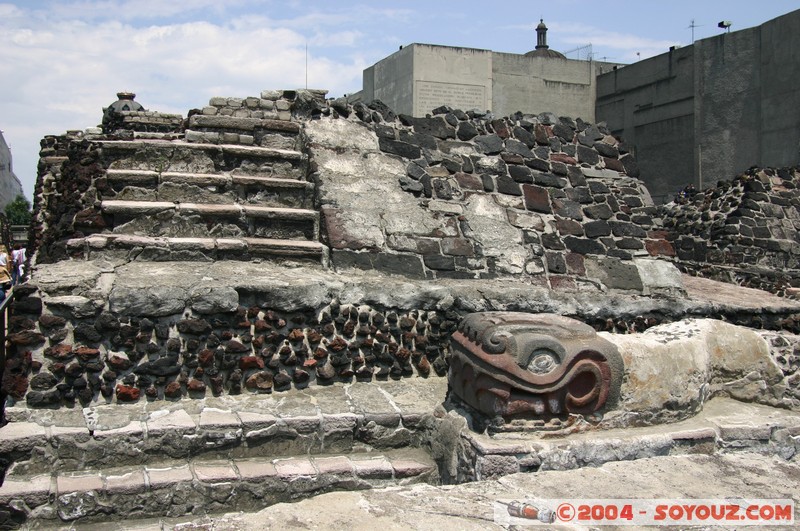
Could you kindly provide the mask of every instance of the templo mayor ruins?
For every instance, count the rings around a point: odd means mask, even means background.
[[[14,288],[3,308],[6,326],[2,382],[4,427],[0,428],[0,528],[74,528],[211,529],[213,521],[238,529],[396,525],[412,529],[421,519],[443,529],[485,529],[533,514],[521,501],[531,498],[781,498],[797,500],[800,472],[800,172],[800,89],[780,72],[800,70],[800,10],[754,28],[728,33],[630,65],[571,59],[549,48],[544,20],[536,28],[537,46],[525,55],[412,43],[365,70],[361,92],[331,99],[323,89],[265,90],[259,94],[215,97],[180,116],[146,109],[146,95],[123,92],[98,114],[100,125],[43,138],[28,251],[30,279]],[[756,72],[745,91],[726,90],[720,78]],[[670,478],[684,469],[694,481]]]

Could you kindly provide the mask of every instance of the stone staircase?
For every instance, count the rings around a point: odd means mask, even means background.
[[[423,482],[438,485],[438,467],[424,449],[423,418],[443,387],[413,407],[403,404],[405,392],[391,382],[383,385],[335,386],[275,397],[264,395],[196,401],[158,402],[125,406],[107,405],[49,415],[47,411],[22,408],[10,408],[11,423],[0,429],[0,457],[10,465],[0,491],[0,528],[12,528],[35,520],[37,525],[176,516],[236,510],[257,510],[279,502],[293,501],[333,490],[357,490]]]
[[[301,151],[300,126],[295,122],[244,117],[194,115],[189,120],[189,128],[180,140],[166,134],[160,139],[151,134],[129,140],[97,140],[106,174],[95,180],[98,196],[95,203],[96,215],[76,218],[76,226],[85,236],[68,240],[67,247],[72,256],[94,257],[115,252],[141,260],[166,260],[285,259],[325,262],[328,250],[320,241],[319,211],[314,210],[314,184],[307,180],[307,156]]]

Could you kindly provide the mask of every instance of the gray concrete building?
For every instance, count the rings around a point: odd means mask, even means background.
[[[731,178],[752,166],[771,167],[791,166],[800,163],[800,51],[800,9],[769,21],[759,26],[700,40],[691,45],[602,74],[597,79],[596,119],[607,123],[612,132],[634,146],[642,175],[655,200],[667,200],[688,183],[700,188]]]
[[[580,117],[590,122],[595,120],[596,75],[613,69],[614,63],[567,59],[563,54],[550,49],[546,42],[546,27],[542,21],[537,28],[537,47],[526,54],[503,53],[487,50],[414,43],[403,48],[363,71],[363,90],[352,98],[367,102],[378,99],[390,106],[394,111],[419,117],[442,105],[447,105],[464,110],[475,109],[490,111],[499,116],[507,116],[519,111],[528,113],[553,112],[559,116]]]
[[[22,184],[13,171],[12,158],[11,151],[3,136],[2,131],[0,131],[0,213],[4,209],[6,205],[15,199],[17,195],[23,194]]]

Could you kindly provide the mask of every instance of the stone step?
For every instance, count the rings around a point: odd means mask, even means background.
[[[12,468],[0,490],[0,510],[8,511],[20,520],[35,520],[37,525],[121,520],[190,514],[206,514],[223,511],[259,509],[277,503],[301,499],[325,492],[340,490],[359,490],[417,483],[438,484],[437,467],[428,455],[418,449],[386,452],[325,456],[309,456],[281,458],[164,460],[140,466],[58,472],[35,475],[19,475]]]
[[[305,180],[307,156],[296,149],[289,149],[221,143],[217,144],[180,141],[150,140],[132,140],[130,141],[97,141],[101,147],[104,164],[110,169],[144,170],[160,172],[200,173],[209,174],[229,172],[245,175],[254,175]]]
[[[424,445],[425,419],[441,400],[448,388],[445,379],[412,381],[341,384],[291,391],[257,394],[247,391],[235,396],[111,403],[60,411],[54,418],[51,410],[30,406],[22,402],[6,408],[7,425],[0,428],[0,466],[13,462],[17,474],[32,476],[51,472],[124,466],[142,466],[165,459],[225,459],[274,458],[302,455],[339,455],[381,451],[404,447],[416,448]]]
[[[299,147],[299,137],[300,125],[295,122],[280,120],[214,115],[205,115],[199,114],[190,117],[188,127],[185,133],[185,137],[188,142],[219,144],[221,143],[259,146],[284,149],[295,149]]]
[[[327,247],[318,241],[291,240],[260,238],[223,238],[151,237],[125,234],[101,233],[82,238],[68,240],[67,247],[72,257],[88,259],[98,258],[110,252],[138,253],[136,259],[154,261],[230,260],[273,259],[285,258],[311,260],[318,263],[327,257]]]
[[[147,170],[117,170],[109,169],[106,174],[108,186],[100,190],[101,199],[162,201],[183,202],[188,201],[218,204],[225,203],[248,203],[271,207],[306,208],[313,206],[314,196],[314,184],[308,181],[256,175],[241,175],[226,173],[216,174],[172,172],[159,172]]]
[[[267,207],[245,204],[218,204],[154,201],[103,200],[100,207],[103,213],[113,218],[112,226],[115,233],[143,235],[159,237],[177,237],[208,238],[218,234],[228,234],[240,238],[257,238],[316,241],[319,234],[319,212],[310,209]],[[202,218],[204,223],[196,223],[195,216]]]
[[[297,135],[300,130],[300,125],[295,122],[281,120],[215,115],[208,115],[196,114],[189,118],[189,129],[204,130],[228,130],[251,131],[260,129],[268,131],[278,132]]]

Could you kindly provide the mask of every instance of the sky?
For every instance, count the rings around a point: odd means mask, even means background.
[[[45,135],[96,126],[102,120],[102,108],[115,101],[117,91],[133,91],[144,108],[186,115],[189,109],[204,107],[213,96],[241,97],[258,96],[263,89],[327,88],[329,97],[338,97],[361,89],[362,71],[407,44],[426,43],[524,54],[536,45],[535,25],[544,17],[550,48],[584,59],[590,43],[594,59],[628,63],[666,52],[671,45],[691,45],[693,22],[695,40],[719,35],[718,21],[731,20],[731,31],[755,26],[798,8],[797,0],[674,0],[667,2],[648,0],[618,0],[609,3],[592,0],[506,0],[495,2],[468,0],[301,0],[25,0],[0,2],[0,129],[12,152],[13,168],[30,200],[34,189],[40,139]]]

